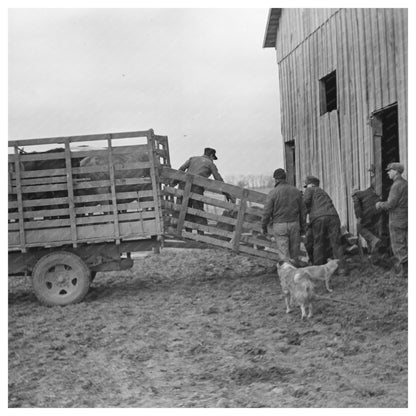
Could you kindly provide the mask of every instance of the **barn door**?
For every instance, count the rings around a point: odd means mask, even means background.
[[[373,139],[375,175],[375,183],[374,185],[376,193],[381,196],[383,200],[387,200],[392,183],[385,170],[388,164],[399,161],[399,148],[398,125],[398,109],[397,104],[395,104],[373,114],[371,118],[371,123],[373,134]],[[388,228],[388,215],[384,212],[381,233],[387,240],[389,235]]]
[[[375,173],[374,186],[375,190],[378,195],[382,195],[382,142],[382,138],[383,128],[382,124],[381,117],[375,115],[372,117],[371,124],[373,132],[374,161]]]
[[[375,188],[377,193],[382,196],[384,200],[387,199],[392,182],[388,177],[385,169],[389,163],[395,162],[399,162],[399,146],[398,123],[398,111],[397,104],[395,104],[373,114],[371,120],[371,124],[373,132],[374,155],[375,175]]]
[[[291,141],[285,142],[285,168],[287,176],[287,182],[292,185],[296,187],[296,176],[295,153],[295,141],[293,140]]]

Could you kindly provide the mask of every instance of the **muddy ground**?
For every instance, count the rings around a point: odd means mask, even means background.
[[[408,401],[408,323],[407,280],[396,277],[381,267],[360,263],[359,258],[350,258],[350,276],[335,276],[332,281],[333,293],[327,293],[323,283],[317,285],[316,292],[327,298],[316,300],[315,315],[310,321],[301,322],[299,309],[287,316],[281,291],[272,264],[215,250],[185,250],[165,249],[161,254],[135,260],[134,268],[128,271],[98,274],[84,302],[74,305],[50,308],[40,305],[32,293],[29,280],[9,277],[9,407],[297,407],[407,407]]]

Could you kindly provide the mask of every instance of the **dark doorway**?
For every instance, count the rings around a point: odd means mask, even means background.
[[[380,111],[373,113],[372,120],[374,147],[375,181],[375,191],[381,196],[383,200],[387,200],[392,182],[389,178],[385,170],[388,164],[392,162],[400,162],[399,155],[398,110],[397,103],[396,103]],[[386,213],[383,223],[383,234],[388,236],[388,216]]]
[[[376,189],[383,199],[383,200],[387,199],[392,182],[389,178],[385,170],[388,164],[392,162],[399,162],[399,150],[398,117],[398,111],[397,104],[395,104],[373,114],[374,149],[375,149],[374,159],[376,170],[377,182]]]
[[[287,177],[287,182],[292,185],[296,187],[296,177],[295,154],[295,143],[292,139],[292,141],[285,142],[285,166]]]

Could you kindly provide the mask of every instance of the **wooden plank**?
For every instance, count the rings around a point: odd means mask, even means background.
[[[395,47],[396,53],[395,57],[396,77],[396,81],[398,108],[399,138],[399,143],[400,161],[407,167],[408,163],[408,124],[407,120],[408,108],[408,71],[407,67],[408,33],[408,9],[397,9],[394,11],[395,17],[394,21],[395,39]],[[405,171],[405,177],[407,174],[407,169]]]
[[[394,44],[395,42],[394,12],[395,13],[394,9],[385,9],[386,27],[386,35],[387,53],[388,75],[389,99],[389,103],[393,103],[397,101],[396,74],[395,59],[396,50]]]
[[[26,208],[41,206],[46,206],[66,204],[68,199],[66,198],[48,198],[29,200],[23,200],[23,207]],[[96,202],[107,201],[111,199],[111,194],[107,193],[103,194],[87,195],[75,196],[73,201],[77,204],[81,204],[86,203],[90,204]],[[138,192],[118,192],[117,195],[118,200],[123,200],[130,199],[137,200],[138,196]],[[140,200],[145,199],[153,197],[153,191],[141,191],[139,196]],[[9,208],[17,208],[19,204],[15,201],[9,201]]]
[[[148,133],[153,131],[152,129],[144,131],[125,132],[106,134],[83,135],[73,136],[58,137],[46,138],[39,138],[24,140],[17,140],[9,141],[9,147],[16,146],[20,147],[25,146],[36,146],[42,144],[64,144],[67,139],[72,143],[88,141],[107,141],[110,137],[114,140],[129,138],[134,138],[147,137]]]
[[[45,192],[62,191],[67,190],[67,183],[63,182],[51,181],[51,184],[47,185],[47,177],[43,183],[44,184],[34,184],[26,182],[26,183],[23,187],[21,182],[21,187],[22,193],[38,193]],[[110,188],[112,183],[110,177],[108,180],[90,181],[84,181],[78,182],[79,179],[75,178],[73,185],[74,190],[86,189],[95,188]],[[122,179],[115,179],[114,183],[116,187],[132,185],[151,185],[151,178],[124,178]]]
[[[374,76],[375,86],[374,84],[375,92],[375,110],[378,110],[382,108],[382,85],[381,81],[382,77],[382,73],[380,55],[381,54],[380,47],[379,29],[378,25],[379,25],[377,13],[377,9],[370,9],[371,22],[372,34],[373,58],[374,72]]]
[[[112,144],[113,151],[113,155],[123,156],[124,155],[126,156],[137,153],[143,153],[147,152],[147,145],[145,144],[130,146],[126,145],[117,147]],[[88,156],[98,157],[104,159],[103,162],[108,156],[108,149],[89,149],[87,150],[78,150],[73,152],[74,157],[81,158],[90,157]],[[112,135],[109,135],[110,139],[112,138]]]
[[[199,234],[195,234],[184,231],[183,233],[183,237],[189,239],[201,242],[215,246],[227,249],[232,250],[232,246],[227,242],[215,238],[215,237],[204,235]],[[278,261],[280,257],[276,253],[269,251],[257,250],[253,248],[246,246],[241,245],[239,248],[239,253],[235,253],[237,254],[241,253],[253,255],[253,256],[266,258],[273,261]]]
[[[350,94],[351,96],[351,141],[353,145],[353,178],[350,190],[352,190],[353,186],[359,186],[361,179],[360,174],[363,164],[364,164],[363,155],[360,148],[360,142],[362,142],[362,138],[359,125],[359,119],[362,113],[362,107],[359,83],[360,66],[361,64],[359,52],[360,47],[358,34],[357,19],[356,14],[358,9],[349,9],[348,13],[350,25],[349,34],[349,43],[351,46],[353,53],[352,65],[350,66],[351,76],[351,84],[352,90]]]
[[[350,80],[351,74],[350,69],[351,61],[350,63],[349,53],[350,55],[348,40],[348,28],[346,10],[344,9],[340,12],[341,22],[341,31],[342,35],[340,39],[342,50],[343,59],[341,60],[344,62],[343,69],[344,84],[343,85],[343,95],[344,113],[341,122],[342,128],[340,138],[340,140],[343,158],[343,166],[345,170],[345,183],[346,189],[351,189],[350,183],[353,176],[353,162],[352,158],[353,156],[351,128],[351,111]],[[347,219],[347,223],[343,224],[349,229],[348,218]]]
[[[54,153],[53,152],[49,153],[32,153],[22,154],[20,155],[20,159],[22,163],[30,161],[35,161],[56,160],[64,160],[65,158],[64,152],[58,152]],[[12,160],[12,155],[8,155],[9,159],[9,162],[13,161]]]
[[[222,208],[226,210],[234,210],[238,209],[238,205],[231,203],[226,202],[218,199],[207,197],[207,196],[194,193],[191,192],[190,197],[191,199],[195,199],[203,202],[207,205],[211,205],[216,208]],[[253,207],[247,206],[246,211],[247,214],[255,215],[261,218],[263,212],[259,212],[259,209],[262,210],[264,206],[257,206]],[[182,197],[184,193],[183,190],[173,188],[169,188],[169,190],[165,192],[178,197]],[[168,201],[164,201],[164,205],[170,202]],[[247,202],[251,203],[250,199],[248,197]]]
[[[22,194],[31,193],[53,192],[58,191],[62,191],[67,190],[67,184],[65,183],[61,183],[59,184],[41,185],[37,185],[21,186],[21,190]]]
[[[50,184],[62,183],[66,182],[66,176],[61,175],[59,176],[55,176],[57,177],[51,176],[38,178],[34,178],[22,179],[21,177],[21,187],[33,185]],[[10,185],[12,188],[17,185],[16,184],[16,179],[13,179],[11,175],[10,176]]]
[[[33,243],[26,243],[26,248],[33,247],[44,247],[49,248],[72,244],[70,240],[61,240],[59,241],[49,241],[46,243],[41,243],[37,242]],[[105,237],[96,237],[92,239],[78,239],[79,243],[95,244],[94,245],[102,243],[114,244],[114,242],[111,238]],[[130,241],[134,243],[141,240],[145,242],[150,240],[154,244],[153,236],[149,239],[149,235],[145,235],[141,236],[134,235],[134,236],[125,237],[124,244],[130,244]],[[13,243],[14,240],[13,235],[9,239],[9,252],[13,252],[20,251],[19,247]],[[119,245],[123,247],[123,242]],[[129,249],[129,246],[126,247]]]
[[[149,201],[141,202],[136,201],[128,203],[118,203],[117,206],[119,212],[128,211],[133,212],[131,211],[137,212],[149,210],[154,209],[155,206],[154,201]],[[77,215],[92,213],[96,213],[98,208],[102,212],[109,212],[113,209],[112,205],[108,205],[104,204],[105,205],[99,205],[99,207],[95,206],[77,207],[75,209]]]
[[[65,218],[67,219],[39,220],[25,222],[25,230],[42,230],[50,228],[60,228],[67,227],[71,228],[71,219]],[[109,214],[107,215],[100,215],[84,217],[77,217],[74,223],[78,226],[82,226],[88,224],[114,224],[114,214]],[[144,211],[146,212],[120,213],[118,216],[119,222],[124,222],[128,221],[132,222],[142,220],[155,219],[155,211]],[[15,231],[19,229],[19,223],[9,223],[7,228],[11,231]],[[71,237],[71,242],[73,241]]]
[[[139,170],[150,169],[151,165],[151,162],[132,162],[130,163],[114,163],[114,167],[116,171],[131,170]],[[108,163],[103,164],[90,166],[74,167],[72,171],[76,174],[81,175],[89,173],[104,172],[108,173]]]
[[[58,209],[49,209],[24,211],[23,215],[25,219],[29,219],[47,217],[69,216],[69,208],[60,208]],[[154,201],[145,201],[147,202],[118,203],[118,208],[120,212],[123,211],[137,212],[154,208]],[[104,205],[89,206],[83,207],[75,207],[75,212],[77,216],[88,214],[100,214],[112,212],[112,206],[104,204]],[[8,213],[8,219],[19,219],[19,213],[17,212]]]
[[[360,61],[359,80],[359,84],[360,93],[358,96],[361,103],[361,109],[359,115],[359,129],[361,137],[359,141],[359,151],[362,156],[360,170],[360,189],[366,189],[369,185],[369,176],[367,170],[371,163],[373,163],[370,151],[371,151],[369,143],[372,139],[368,134],[368,130],[367,121],[370,115],[368,103],[367,66],[367,47],[365,39],[365,25],[363,9],[357,9],[357,20],[358,44]]]
[[[63,208],[61,209],[44,210],[36,211],[25,211],[24,210],[23,215],[25,219],[29,219],[40,218],[48,216],[48,217],[61,216],[69,216],[69,212],[68,208]],[[7,214],[9,220],[19,218],[19,213],[17,212],[11,212]]]
[[[106,193],[106,194],[87,195],[75,196],[75,203],[79,204],[84,203],[95,202],[102,201],[111,200],[111,194]],[[137,192],[117,192],[117,200],[135,199],[139,198],[141,200],[145,198],[155,197],[152,190],[141,191],[139,196]],[[42,202],[42,200],[39,201]]]
[[[300,138],[297,144],[298,151],[295,162],[298,167],[298,171],[297,174],[301,183],[307,175],[312,174],[312,166],[316,166],[318,162],[317,160],[316,143],[315,145],[316,137],[313,126],[315,118],[314,114],[311,114],[310,108],[314,108],[311,80],[312,75],[311,72],[311,40],[304,43],[303,48],[305,51],[304,63],[305,71],[304,75],[305,79],[306,89],[305,105],[304,109],[305,115],[305,127],[304,132],[310,133],[304,137],[310,137],[309,142]],[[309,157],[304,157],[305,154],[309,154]]]
[[[280,102],[279,100],[280,108],[280,117],[281,121],[280,126],[280,130],[283,140],[283,144],[285,141],[285,120],[286,112],[284,109],[284,98],[285,87],[284,80],[283,63],[278,64],[278,72],[279,90]]]
[[[242,197],[240,202],[240,206],[238,212],[237,220],[233,239],[233,251],[238,252],[240,243],[240,240],[242,232],[245,211],[247,206],[248,190],[244,189]]]
[[[115,176],[113,162],[113,151],[112,147],[111,136],[107,140],[108,153],[107,158],[108,156],[109,170],[111,186],[111,198],[113,209],[114,229],[114,233],[117,245],[120,244],[120,235],[118,215],[117,200],[115,182]]]
[[[217,222],[218,223],[225,223],[231,225],[235,227],[237,223],[237,219],[232,218],[219,215],[191,208],[188,207],[187,213],[196,216]],[[247,221],[243,220],[242,227],[243,231],[253,231],[260,232],[262,231],[261,224],[261,220],[260,218],[257,222]],[[181,205],[169,203],[169,210],[178,212],[181,208]]]
[[[33,171],[22,171],[21,174],[21,178],[27,178],[32,179],[30,178],[44,177],[65,176],[66,172],[65,168],[60,168],[58,169],[52,169]],[[12,177],[15,178],[15,174],[13,174]]]
[[[155,144],[154,134],[153,130],[149,130],[147,137],[148,152],[151,165],[150,172],[152,184],[152,188],[154,197],[153,198],[155,202],[156,224],[156,234],[163,234],[163,224],[161,204],[161,188],[159,180],[159,172],[160,164],[158,160],[156,159],[155,150],[156,145]]]
[[[235,208],[235,204],[225,201],[213,198],[203,195],[192,193],[191,194],[190,198],[194,199],[199,200],[203,202],[208,205],[212,205],[219,208],[223,208],[227,210],[231,210]],[[165,187],[162,193],[163,194],[173,195],[177,197],[183,197],[183,190],[173,188],[169,187]]]
[[[208,179],[194,174],[193,184],[195,185],[202,186],[206,191],[210,191],[216,193],[221,193],[225,192],[230,194],[237,198],[241,199],[244,188],[211,179]],[[166,180],[167,179],[173,179],[185,182],[187,173],[180,171],[164,167],[161,170],[161,178]],[[267,194],[252,190],[248,190],[248,199],[253,202],[264,204],[267,197]]]
[[[151,185],[151,178],[133,178],[115,179],[112,181],[110,177],[108,180],[93,181],[77,182],[75,184],[75,189],[77,190],[81,189],[100,188],[110,188],[113,183],[116,187],[117,192],[117,187],[129,185]]]
[[[23,205],[21,188],[20,177],[21,168],[20,155],[19,151],[18,146],[15,146],[14,149],[15,154],[14,155],[16,178],[17,205],[19,216],[19,221],[18,225],[19,227],[20,247],[22,252],[26,252],[25,243],[26,242],[25,233],[23,214]]]
[[[199,224],[200,223],[195,223],[191,221],[184,221],[184,225],[186,228],[190,228],[207,233],[209,233],[214,239],[215,237],[213,236],[220,236],[228,238],[231,242],[231,240],[233,236],[233,232],[217,228],[215,226]],[[176,218],[173,218],[171,222],[172,225],[176,225],[177,227],[178,221]],[[185,232],[189,233],[189,231],[187,231],[183,230],[183,235]],[[220,242],[224,241],[225,240],[219,239]],[[177,235],[176,231],[175,233],[175,237]]]
[[[389,68],[389,62],[387,54],[387,32],[385,14],[385,9],[381,8],[377,8],[378,36],[380,44],[379,46],[380,54],[380,68],[381,76],[380,80],[381,92],[381,107],[387,106],[391,104],[390,97],[389,80],[389,76],[388,72]]]
[[[367,69],[366,74],[368,93],[368,104],[370,115],[376,108],[376,100],[375,96],[376,92],[375,74],[374,55],[375,53],[372,40],[372,32],[371,11],[367,8],[363,8],[364,20],[364,28],[366,48],[366,65]]]
[[[69,211],[71,226],[71,234],[72,244],[75,249],[77,246],[77,233],[75,221],[75,214],[74,193],[73,182],[71,160],[71,156],[70,145],[69,141],[65,141],[65,156],[67,175],[67,183],[68,199]]]

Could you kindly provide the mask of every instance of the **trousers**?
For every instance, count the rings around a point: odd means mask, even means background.
[[[343,251],[341,242],[340,219],[336,216],[322,216],[317,218],[312,222],[313,244],[313,265],[321,265],[326,263],[328,258],[328,243],[332,251],[333,257],[338,259],[343,260]]]
[[[285,223],[273,223],[273,234],[276,241],[276,245],[278,250],[281,261],[288,261],[289,259],[293,259],[297,260],[300,255],[300,245],[301,241],[300,234],[300,226],[298,222],[289,222]]]

